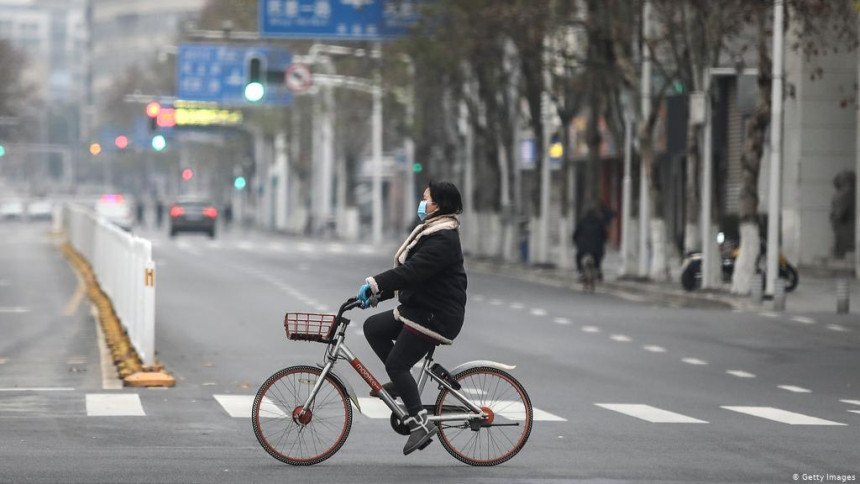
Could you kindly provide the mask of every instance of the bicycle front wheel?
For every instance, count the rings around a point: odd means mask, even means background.
[[[452,456],[467,464],[477,466],[493,466],[508,461],[523,448],[531,432],[533,419],[533,409],[528,395],[522,385],[507,372],[491,367],[476,367],[459,373],[453,376],[461,385],[460,392],[488,414],[488,418],[481,420],[440,422],[439,438],[443,446]],[[436,415],[471,412],[458,397],[444,388],[438,396],[435,407]]]
[[[321,374],[321,369],[308,366],[294,366],[279,371],[270,377],[259,389],[252,406],[252,423],[256,437],[265,450],[276,459],[291,465],[314,465],[334,455],[344,444],[351,428],[352,418],[352,408],[347,393],[340,382],[330,375],[323,380],[313,402],[307,409],[303,407]]]

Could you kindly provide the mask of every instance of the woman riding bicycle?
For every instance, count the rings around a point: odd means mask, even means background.
[[[425,190],[417,212],[421,223],[414,229],[395,255],[394,268],[366,279],[358,294],[363,309],[378,301],[397,297],[400,304],[396,309],[373,315],[364,323],[364,334],[371,347],[384,364],[391,381],[382,386],[393,396],[401,396],[409,417],[403,422],[410,428],[410,434],[404,449],[405,454],[424,448],[439,429],[428,421],[427,412],[423,407],[417,385],[409,370],[437,344],[450,344],[459,333],[464,320],[467,282],[459,236],[459,219],[455,216],[463,211],[461,196],[456,186],[448,182],[431,182]]]

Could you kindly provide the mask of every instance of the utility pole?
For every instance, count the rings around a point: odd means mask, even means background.
[[[624,169],[622,189],[622,219],[621,248],[622,258],[621,275],[628,275],[631,271],[631,262],[629,259],[630,247],[632,243],[630,222],[632,218],[632,159],[633,123],[630,114],[625,111],[625,134],[624,157]]]
[[[648,248],[650,213],[649,185],[644,160],[640,155],[640,179],[639,212],[640,231],[639,236],[639,276],[648,277],[649,259]],[[642,123],[646,123],[651,113],[651,78],[652,72],[651,59],[652,53],[647,42],[650,32],[650,24],[651,6],[650,2],[646,1],[643,8],[643,58],[641,88]]]
[[[781,215],[781,180],[782,146],[782,132],[784,49],[784,0],[775,0],[774,14],[773,66],[770,133],[771,133],[770,148],[771,152],[770,167],[767,248],[767,271],[766,294],[774,294],[775,285],[778,274],[778,267],[780,247],[779,243],[781,227],[780,221]]]
[[[382,243],[382,151],[383,147],[382,130],[382,83],[380,67],[382,51],[380,42],[374,42],[374,56],[377,60],[374,75],[374,88],[372,94],[373,99],[372,116],[372,156],[373,160],[372,199],[373,216],[372,223],[372,240],[374,244]]]

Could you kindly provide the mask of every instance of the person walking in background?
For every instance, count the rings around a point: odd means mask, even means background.
[[[576,263],[578,272],[582,277],[582,259],[586,254],[590,254],[594,259],[599,281],[602,280],[602,275],[601,264],[605,251],[605,246],[607,239],[607,216],[598,208],[590,207],[586,212],[582,219],[578,222],[573,235],[573,241],[576,246]]]
[[[164,207],[163,203],[160,198],[156,198],[155,203],[156,207],[156,219],[157,227],[161,229],[164,213]]]

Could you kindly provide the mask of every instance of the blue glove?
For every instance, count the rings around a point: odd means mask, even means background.
[[[368,284],[364,284],[359,289],[357,298],[361,303],[361,308],[366,309],[371,306],[370,296],[371,290],[371,286]]]

